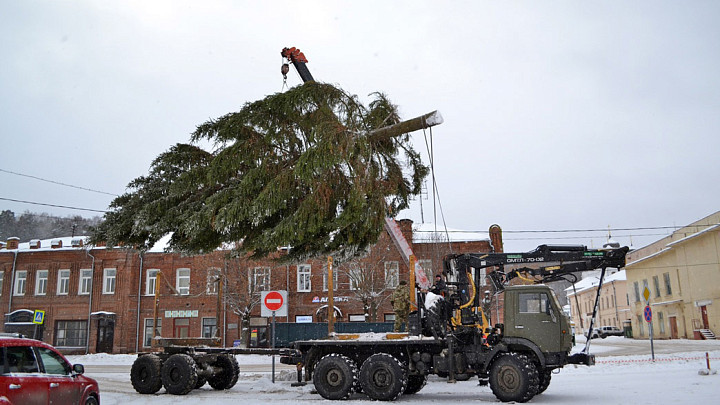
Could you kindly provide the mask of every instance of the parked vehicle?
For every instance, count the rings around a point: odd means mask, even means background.
[[[598,338],[605,338],[609,336],[625,336],[622,330],[615,326],[602,326],[598,328],[594,328],[590,335],[590,339]],[[586,336],[587,338],[587,333]]]
[[[0,363],[3,367],[0,371],[0,397],[8,402],[0,402],[5,404],[26,405],[56,403],[72,405],[98,405],[100,400],[98,383],[94,379],[84,376],[84,367],[80,364],[71,365],[69,361],[51,345],[40,341],[23,337],[17,334],[0,334]]]

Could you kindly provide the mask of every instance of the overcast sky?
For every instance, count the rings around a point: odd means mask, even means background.
[[[686,225],[720,209],[720,1],[467,1],[335,1],[321,2],[299,1],[20,1],[0,0],[0,199],[0,210],[91,216],[98,213],[10,202],[6,198],[104,211],[114,197],[23,177],[9,171],[119,195],[131,180],[147,173],[152,160],[177,142],[187,142],[194,127],[283,89],[280,49],[295,46],[306,54],[314,79],[339,86],[366,101],[370,92],[384,91],[407,119],[438,109],[446,121],[432,131],[435,172],[444,219],[449,228],[486,231],[495,222],[505,230],[505,250],[527,250],[544,242],[601,245],[607,232],[571,234],[515,234],[506,231],[658,227]],[[617,231],[612,234],[619,243],[639,247],[663,237],[669,230]],[[420,216],[419,202],[398,217],[434,222],[431,193]],[[418,150],[427,150],[422,131],[413,135]],[[299,76],[291,69],[288,86],[301,84]]]

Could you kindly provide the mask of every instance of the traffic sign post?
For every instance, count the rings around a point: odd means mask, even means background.
[[[649,302],[650,293],[649,289],[646,285],[644,288],[643,295],[646,301],[646,305],[643,312],[645,320],[648,324],[649,330],[649,338],[651,345],[651,352],[652,360],[655,361],[654,350],[653,332],[652,315],[652,311]]]
[[[283,290],[278,291],[266,291],[262,292],[261,297],[262,306],[261,309],[261,316],[265,317],[272,316],[271,337],[271,347],[275,349],[275,337],[276,315],[288,317],[287,304],[287,291]],[[272,382],[275,383],[275,356],[273,353],[272,358]]]

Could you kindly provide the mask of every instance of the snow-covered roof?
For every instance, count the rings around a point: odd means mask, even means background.
[[[17,251],[21,252],[26,251],[34,251],[67,250],[73,250],[83,249],[89,239],[89,236],[66,236],[68,237],[53,238],[40,240],[38,239],[33,239],[27,242],[19,243]],[[82,242],[80,246],[73,246],[73,241],[80,241]],[[31,245],[35,246],[39,243],[39,247],[31,249]],[[57,247],[53,248],[53,246],[59,246],[61,242],[63,247]],[[7,251],[14,251],[17,249],[10,249]]]
[[[577,290],[577,294],[578,293],[595,288],[599,285],[600,280],[599,276],[591,276],[583,279],[574,284],[574,288],[571,286],[565,289],[568,295],[574,295]],[[603,283],[604,284],[610,283],[614,281],[626,281],[626,274],[625,270],[621,270],[611,274],[606,274]]]
[[[489,240],[486,232],[469,231],[446,227],[440,224],[428,223],[413,223],[413,242],[418,243],[433,241],[444,241],[448,240],[452,242],[481,241],[485,241]]]

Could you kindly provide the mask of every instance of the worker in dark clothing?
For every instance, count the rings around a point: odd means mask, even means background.
[[[441,274],[437,274],[435,277],[435,284],[431,287],[429,291],[433,293],[433,294],[445,296],[445,294],[447,291],[447,287],[445,282],[443,279]]]

